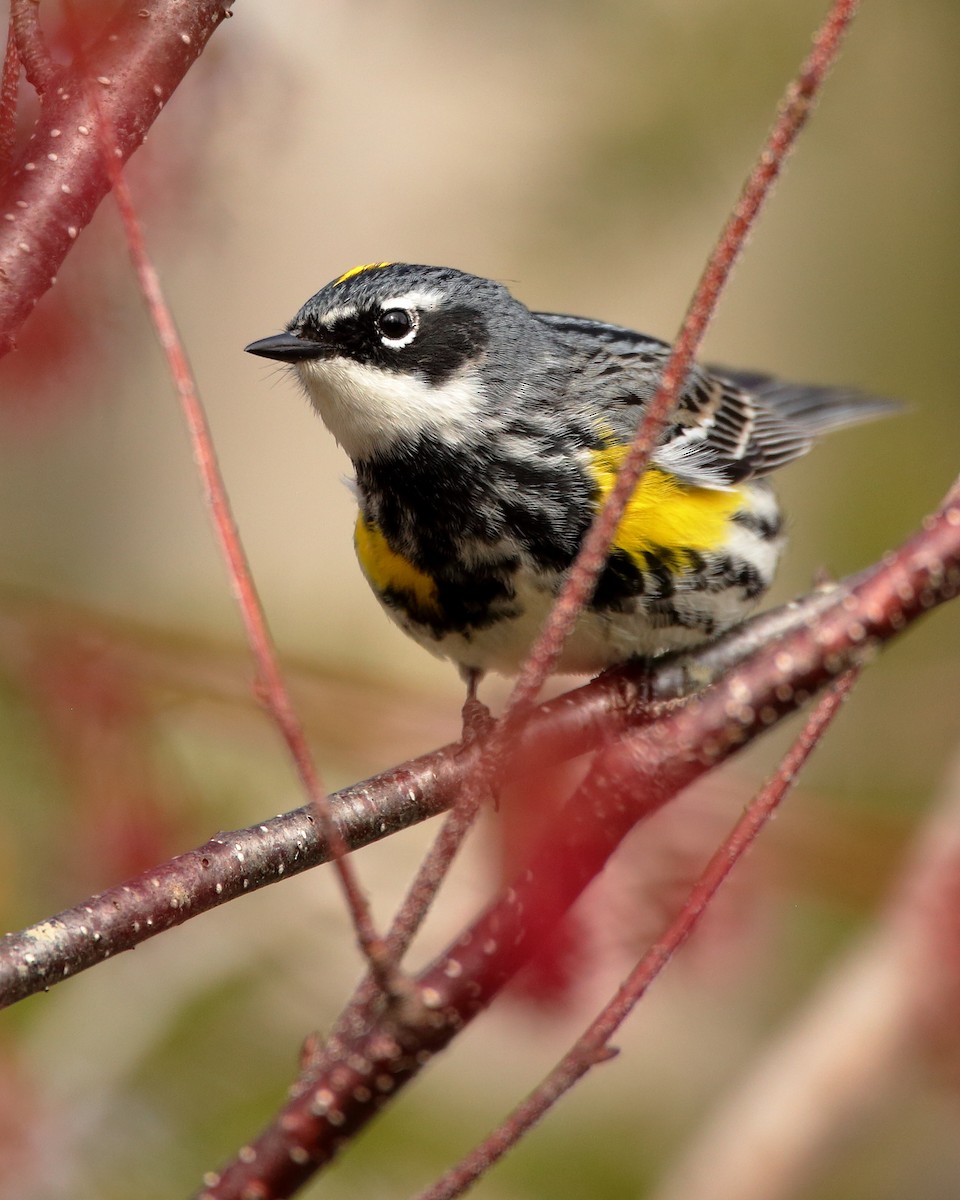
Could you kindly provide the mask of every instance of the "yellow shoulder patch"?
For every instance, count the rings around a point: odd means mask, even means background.
[[[375,263],[369,263],[356,266],[348,270],[334,281],[334,285],[338,285],[355,276],[369,270],[386,267],[392,265],[390,262],[379,262]]]
[[[680,569],[689,564],[689,555],[685,551],[710,551],[722,545],[728,534],[728,524],[733,514],[744,502],[740,489],[720,490],[688,485],[652,466],[645,472],[622,517],[612,547],[627,553],[640,569],[644,569],[646,553],[667,551],[668,567],[674,564]],[[602,503],[613,488],[617,472],[626,456],[628,446],[616,445],[591,452],[591,467],[598,494],[598,503]]]
[[[357,520],[354,539],[357,556],[362,570],[374,591],[379,595],[390,593],[398,597],[409,599],[418,611],[439,614],[435,582],[429,576],[391,548],[380,529],[374,524],[368,523],[361,514]]]

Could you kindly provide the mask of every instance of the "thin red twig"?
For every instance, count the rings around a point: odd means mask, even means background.
[[[834,0],[830,12],[815,36],[814,47],[785,94],[777,120],[710,257],[697,286],[664,371],[658,391],[644,413],[632,445],[618,473],[616,483],[588,533],[546,623],[520,671],[506,706],[503,723],[508,726],[524,720],[548,675],[552,672],[580,611],[589,598],[627,504],[649,462],[661,432],[676,403],[724,287],[748,235],[812,109],[812,105],[838,55],[843,37],[855,14],[858,0]]]
[[[593,588],[625,508],[655,448],[662,428],[677,400],[728,277],[798,135],[803,128],[856,10],[858,0],[836,0],[814,39],[814,47],[784,96],[778,117],[701,276],[656,393],[641,419],[635,439],[620,469],[614,488],[591,526],[544,627],[521,668],[502,717],[489,739],[486,753],[480,759],[476,782],[467,786],[424,861],[394,923],[406,943],[421,924],[474,819],[498,765],[508,756],[510,741],[531,712],[542,685],[557,663],[562,647]]]
[[[0,1008],[49,988],[208,910],[331,860],[332,855],[309,805],[244,829],[221,833],[206,843],[20,931],[0,937]],[[828,593],[819,592],[754,618],[720,640],[649,668],[627,663],[538,708],[524,728],[517,755],[521,764],[564,761],[595,750],[635,726],[639,705],[674,700],[690,691],[693,679],[701,689],[735,669],[762,646],[812,622],[830,598]],[[440,814],[452,805],[473,769],[479,746],[466,750],[458,742],[398,765],[373,778],[352,785],[331,796],[336,822],[352,851]],[[17,645],[29,644],[30,634],[20,629]]]
[[[206,415],[196,390],[189,363],[146,250],[126,183],[118,167],[112,186],[124,225],[140,284],[179,395],[211,516],[230,575],[250,647],[258,668],[257,690],[279,729],[315,809],[333,858],[360,943],[380,983],[393,983],[385,977],[382,941],[375,929],[365,895],[346,856],[347,848],[332,815],[329,799],[310,752],[302,725],[295,711],[279,667],[272,638],[233,515],[217,460]]]
[[[208,1177],[203,1200],[239,1200],[254,1195],[266,1200],[288,1197],[325,1163],[486,1006],[553,929],[606,862],[626,833],[679,792],[805,703],[813,693],[872,656],[878,645],[900,634],[916,618],[960,593],[960,506],[951,506],[925,519],[923,529],[851,586],[831,589],[817,619],[767,643],[739,667],[677,710],[668,710],[657,721],[612,743],[597,759],[591,771],[513,881],[475,922],[416,977],[427,1016],[408,1024],[395,1014],[385,1021],[375,1009],[359,1014],[348,1031],[316,1059],[320,1068],[302,1073],[282,1110],[224,1171]]]
[[[113,134],[94,93],[90,97],[96,112],[106,168],[126,236],[130,256],[182,407],[211,518],[229,572],[248,641],[257,667],[256,689],[275,722],[287,746],[328,843],[361,948],[378,983],[392,995],[399,988],[374,925],[366,897],[347,858],[347,847],[333,816],[330,802],[312,757],[302,725],[294,709],[281,672],[269,628],[229,502],[226,488],[216,457],[211,432],[188,359],[147,248],[135,206],[114,147]],[[76,20],[71,1],[65,6],[76,33]]]
[[[917,618],[960,594],[960,505],[945,506],[924,520],[922,530],[851,584],[827,589],[819,614],[783,636],[767,638],[753,655],[678,710],[668,710],[654,722],[609,744],[512,883],[463,934],[416,977],[428,1017],[407,1024],[394,1012],[386,1022],[375,1009],[360,1013],[322,1054],[311,1054],[284,1108],[223,1172],[209,1175],[202,1200],[277,1200],[288,1197],[324,1164],[481,1011],[552,931],[630,829],[702,775],[714,768],[846,671],[870,659],[881,644],[901,634]]]
[[[47,48],[39,23],[39,0],[10,0],[10,25],[16,39],[18,55],[28,81],[41,97],[48,88],[56,72],[56,66]]]
[[[675,953],[694,931],[712,899],[783,801],[800,770],[828,728],[855,683],[859,669],[848,671],[816,706],[800,734],[764,787],[757,793],[710,860],[674,920],[660,938],[652,944],[614,996],[543,1081],[481,1144],[419,1196],[417,1200],[449,1200],[462,1194],[531,1129],[561,1097],[593,1067],[615,1055],[607,1043]]]

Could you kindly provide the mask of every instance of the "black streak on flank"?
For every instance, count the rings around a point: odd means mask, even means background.
[[[740,526],[766,540],[772,540],[780,535],[782,531],[782,518],[778,512],[769,517],[763,516],[744,510],[739,510],[733,514],[733,521]]]
[[[627,553],[621,550],[617,550],[610,554],[598,581],[590,606],[601,611],[629,611],[633,606],[633,599],[645,592],[645,582],[643,574]]]
[[[498,570],[464,572],[456,577],[436,580],[436,607],[422,607],[412,594],[401,589],[388,589],[380,596],[384,603],[402,614],[413,626],[428,630],[437,641],[451,633],[460,633],[467,637],[503,619],[519,616],[519,609],[513,602],[516,594],[508,578],[517,565],[508,561]]]

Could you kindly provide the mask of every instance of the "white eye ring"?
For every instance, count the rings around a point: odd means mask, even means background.
[[[417,335],[419,324],[419,314],[414,310],[397,307],[392,307],[382,310],[377,319],[377,328],[384,346],[393,349],[399,349],[410,343]]]

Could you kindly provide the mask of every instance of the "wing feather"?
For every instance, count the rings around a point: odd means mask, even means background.
[[[723,488],[769,473],[803,455],[821,433],[889,414],[901,407],[894,402],[848,389],[785,383],[762,373],[717,367],[693,367],[672,420],[656,452],[654,462],[694,484]],[[536,313],[580,364],[571,388],[580,410],[597,411],[597,424],[615,430],[618,436],[629,437],[639,418],[638,408],[650,402],[671,349],[665,342],[618,326],[576,317]]]

